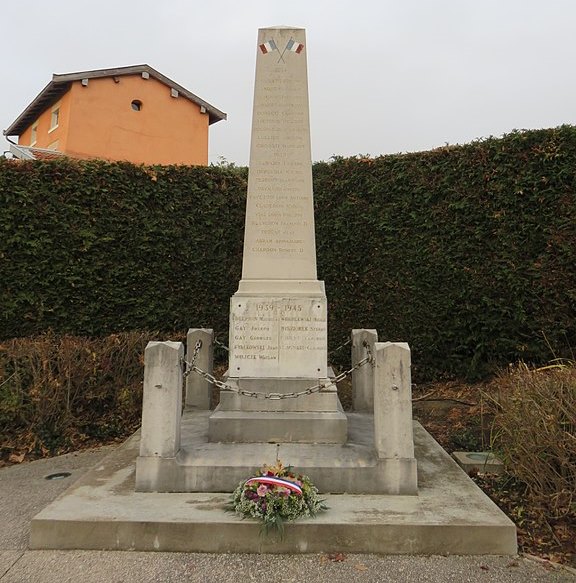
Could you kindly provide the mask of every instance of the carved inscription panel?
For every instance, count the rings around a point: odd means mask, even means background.
[[[301,298],[241,297],[236,296],[231,299],[230,324],[230,350],[229,373],[231,377],[252,377],[325,378],[327,371],[327,335],[326,298]]]
[[[303,30],[261,30],[259,45],[270,37],[278,49],[271,52],[258,52],[254,100],[243,263],[243,279],[317,279],[316,267],[308,95],[305,38]],[[293,42],[297,42],[302,48],[298,53],[283,49]]]

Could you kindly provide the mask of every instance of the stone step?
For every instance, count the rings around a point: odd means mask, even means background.
[[[230,493],[153,493],[135,492],[135,464],[139,448],[139,434],[135,435],[86,474],[32,520],[30,549],[96,549],[150,551],[271,553],[333,552],[399,554],[515,555],[517,551],[515,526],[419,425],[415,423],[415,435],[419,488],[418,496],[354,495],[325,495],[329,510],[313,519],[300,520],[286,525],[284,538],[260,536],[260,523],[241,518],[224,510]],[[264,444],[252,449],[253,466],[274,462],[275,446]],[[299,446],[290,443],[291,448],[283,453],[296,452]],[[314,481],[314,473],[311,467],[309,474]],[[294,460],[282,459],[286,464]]]

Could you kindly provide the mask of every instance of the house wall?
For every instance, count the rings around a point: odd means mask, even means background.
[[[83,86],[80,81],[73,82],[68,92],[62,97],[59,127],[49,133],[52,106],[39,117],[36,148],[48,148],[56,139],[59,143],[56,149],[72,157],[83,158],[100,158],[112,160],[127,160],[135,163],[154,164],[177,164],[206,165],[208,161],[208,145],[209,115],[200,113],[200,107],[183,96],[171,97],[171,88],[153,78],[144,79],[139,74],[126,76],[89,79],[87,86]],[[31,131],[30,126],[19,138],[19,144],[26,146],[30,145]],[[141,111],[135,111],[131,106],[133,99],[142,102]]]
[[[171,88],[153,78],[143,79],[140,74],[113,78],[90,79],[86,88],[78,81],[73,83],[69,92],[71,100],[68,138],[65,152],[70,156],[81,157],[97,157],[115,160],[128,160],[136,163],[153,164],[187,164],[206,165],[208,161],[208,138],[209,116],[200,112],[200,107],[183,96],[171,97]],[[134,99],[142,102],[141,111],[134,111],[131,104]]]
[[[62,152],[66,150],[68,133],[71,102],[71,98],[70,91],[62,96],[60,100],[52,105],[41,114],[37,120],[36,142],[34,146],[38,148],[51,148]],[[19,145],[28,146],[33,145],[31,142],[33,123],[19,136],[18,141]],[[52,112],[57,106],[60,110],[58,127],[50,130],[51,124]]]

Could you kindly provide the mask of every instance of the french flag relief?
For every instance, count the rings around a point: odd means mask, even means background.
[[[304,47],[304,45],[295,41],[291,39],[287,42],[286,50],[300,54]]]
[[[259,46],[259,47],[263,54],[266,54],[274,51],[278,49],[273,39],[271,39],[260,45]]]

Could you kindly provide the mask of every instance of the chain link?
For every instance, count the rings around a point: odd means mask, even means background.
[[[363,343],[368,355],[349,369],[341,373],[332,379],[325,383],[319,383],[304,390],[296,392],[282,393],[277,393],[273,392],[267,393],[254,391],[250,391],[230,385],[217,379],[211,374],[194,365],[203,342],[198,339],[190,362],[183,360],[184,368],[184,379],[193,372],[197,373],[210,383],[222,390],[230,391],[242,396],[272,400],[280,400],[310,395],[335,386],[358,369],[368,363],[373,364],[373,357],[368,342]]]
[[[183,377],[185,378],[191,374],[195,367],[195,362],[202,346],[202,340],[198,339],[195,346],[191,362],[187,362],[187,361],[183,359],[182,364],[184,364],[184,368]]]
[[[353,341],[350,339],[348,339],[339,346],[328,353],[328,356],[330,356],[334,354],[351,343]]]
[[[229,352],[229,347],[215,338],[213,341],[214,344],[220,347],[224,350],[228,352]]]

